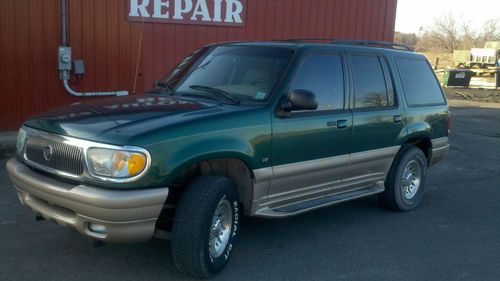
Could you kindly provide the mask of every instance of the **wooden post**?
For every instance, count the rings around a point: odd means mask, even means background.
[[[436,58],[434,66],[434,70],[437,70],[439,66],[439,64],[440,58],[438,58],[440,57]]]

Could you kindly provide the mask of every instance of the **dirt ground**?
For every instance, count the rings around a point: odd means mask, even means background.
[[[484,89],[477,89],[471,88],[467,89],[453,88],[444,88],[445,93],[447,98],[451,105],[469,105],[474,106],[496,108],[500,108],[500,90]]]
[[[444,91],[448,100],[451,101],[461,101],[463,105],[465,102],[472,102],[473,105],[474,102],[495,104],[494,108],[500,108],[500,88],[495,88],[495,78],[482,76],[484,77],[473,77],[470,84],[469,88],[456,87],[452,87],[444,88]],[[437,73],[438,79],[442,82],[442,73]]]

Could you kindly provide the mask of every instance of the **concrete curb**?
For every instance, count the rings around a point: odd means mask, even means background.
[[[474,101],[464,100],[460,100],[448,99],[448,103],[450,106],[459,107],[474,107],[487,108],[500,109],[500,104],[498,103],[491,103]]]

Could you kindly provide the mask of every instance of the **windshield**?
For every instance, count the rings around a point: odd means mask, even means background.
[[[189,56],[161,82],[165,87],[169,87],[175,95],[193,96],[212,99],[229,100],[233,97],[238,103],[253,102],[265,102],[268,98],[284,72],[293,54],[291,50],[268,47],[243,46],[219,46],[206,49],[201,49]]]

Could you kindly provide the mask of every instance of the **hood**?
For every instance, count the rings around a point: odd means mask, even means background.
[[[142,134],[177,123],[188,121],[227,111],[226,107],[208,103],[189,100],[176,97],[153,94],[144,94],[135,96],[115,97],[76,103],[69,106],[59,108],[30,118],[25,124],[30,127],[49,132],[83,139],[116,143],[121,145],[121,141],[117,141],[117,134],[125,138]],[[113,134],[113,141],[108,139]]]

